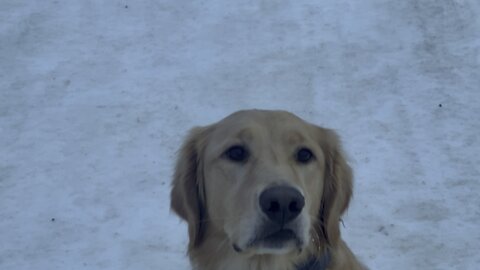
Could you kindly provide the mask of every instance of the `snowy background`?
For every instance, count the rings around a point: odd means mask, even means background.
[[[355,196],[345,221],[344,237],[357,255],[373,269],[479,269],[480,258],[480,0],[322,0],[233,0],[189,1],[185,0],[101,1],[38,1],[0,0],[0,270],[98,269],[189,270],[185,252],[187,240],[186,225],[169,211],[169,189],[176,151],[188,129],[216,121],[239,108],[287,109],[312,122],[335,129],[340,133],[356,174]]]

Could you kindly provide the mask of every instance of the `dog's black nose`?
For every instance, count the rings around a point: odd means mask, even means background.
[[[298,216],[302,210],[304,206],[304,198],[301,193],[297,190],[291,187],[287,186],[273,186],[263,191],[260,195],[259,201],[261,209],[267,216],[270,220],[280,225],[282,225],[292,220]]]

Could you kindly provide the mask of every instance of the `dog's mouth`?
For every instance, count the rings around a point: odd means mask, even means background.
[[[262,253],[275,253],[281,250],[301,249],[303,243],[294,230],[282,228],[274,231],[269,231],[258,235],[247,244],[244,249],[235,244],[233,246],[234,250],[238,252],[242,252],[246,249],[254,249],[258,250]]]
[[[267,235],[259,239],[261,242],[273,244],[273,245],[277,244],[281,244],[290,240],[294,240],[297,238],[296,234],[293,230],[287,229],[282,229]]]

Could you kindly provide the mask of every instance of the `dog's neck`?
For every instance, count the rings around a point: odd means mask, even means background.
[[[198,270],[264,270],[268,269],[283,270],[324,270],[330,261],[330,255],[322,257],[318,257],[317,249],[313,246],[308,247],[299,254],[281,255],[253,255],[243,254],[235,251],[231,244],[223,235],[211,235],[205,238],[203,244],[189,251],[193,269]]]

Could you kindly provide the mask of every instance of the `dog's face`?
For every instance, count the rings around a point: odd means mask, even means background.
[[[331,131],[314,126],[289,113],[274,111],[243,111],[234,114],[211,126],[195,130],[184,146],[178,164],[172,191],[172,207],[178,214],[189,222],[190,248],[200,245],[206,231],[222,234],[231,247],[241,254],[282,254],[301,250],[311,244],[312,237],[316,237],[319,241],[328,242],[338,238],[338,218],[348,205],[351,189],[350,170],[339,153],[336,137]],[[347,176],[341,179],[341,173]],[[345,188],[345,192],[338,191]]]
[[[280,113],[269,115],[262,114],[252,117],[252,113],[241,113],[232,116],[220,122],[211,134],[204,153],[204,171],[206,202],[209,218],[212,225],[225,232],[235,249],[240,252],[267,253],[282,253],[305,247],[308,243],[312,219],[319,210],[323,184],[323,177],[325,169],[323,152],[313,136],[311,127],[292,115]],[[318,192],[308,192],[314,190]]]

